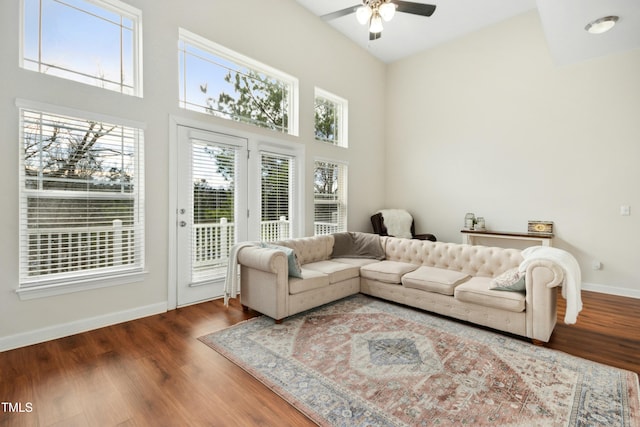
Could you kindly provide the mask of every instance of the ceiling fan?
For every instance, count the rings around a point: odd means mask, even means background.
[[[436,6],[434,5],[398,0],[362,0],[362,4],[340,10],[327,14],[321,16],[322,20],[329,21],[355,12],[358,21],[363,25],[368,23],[369,27],[369,40],[375,40],[380,38],[383,28],[382,21],[388,21],[392,19],[396,11],[429,17],[434,13]]]

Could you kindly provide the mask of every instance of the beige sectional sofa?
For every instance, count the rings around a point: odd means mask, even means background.
[[[528,263],[524,276],[525,293],[490,289],[493,280],[509,270],[519,267],[523,259],[519,250],[399,238],[358,233],[343,233],[334,235],[299,238],[274,243],[275,247],[245,246],[239,250],[237,257],[240,268],[241,304],[280,321],[289,316],[358,292],[530,338],[535,341],[548,342],[556,323],[556,287],[563,282],[563,269],[552,261],[542,260]],[[345,252],[345,236],[357,239],[358,247],[353,253]],[[290,276],[289,264],[296,262],[296,257],[301,268]],[[289,251],[289,257],[282,249]]]

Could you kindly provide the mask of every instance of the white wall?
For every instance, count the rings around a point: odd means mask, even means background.
[[[526,232],[527,220],[554,220],[556,235],[554,245],[574,253],[581,265],[585,288],[640,297],[640,246],[637,240],[640,234],[640,51],[636,50],[559,68],[552,63],[538,16],[534,11],[390,65],[388,69],[387,100],[386,202],[388,206],[404,206],[415,214],[418,232],[434,232],[440,240],[459,242],[465,212],[485,217],[489,229]],[[620,205],[631,205],[631,216],[620,216]],[[594,260],[601,261],[603,269],[594,272],[591,266]]]
[[[18,67],[19,0],[0,3],[0,156],[0,191],[4,207],[0,213],[0,350],[164,310],[167,302],[167,283],[169,184],[168,180],[169,120],[170,115],[248,130],[241,125],[179,109],[177,98],[177,41],[179,26],[297,77],[300,83],[300,136],[282,138],[306,144],[306,233],[312,233],[313,212],[312,181],[313,161],[316,156],[347,161],[349,165],[349,229],[368,230],[370,213],[383,204],[383,192],[353,191],[359,188],[382,188],[384,184],[384,93],[370,89],[384,87],[386,67],[293,1],[260,0],[161,2],[154,0],[125,0],[143,12],[144,48],[144,99],[125,96],[81,84],[23,70]],[[147,241],[146,246],[147,278],[139,283],[21,302],[15,292],[18,286],[18,110],[14,104],[17,97],[125,118],[145,123]],[[315,142],[313,138],[313,98],[315,85],[349,100],[350,146],[347,150]],[[274,136],[270,131],[251,128],[251,132]]]

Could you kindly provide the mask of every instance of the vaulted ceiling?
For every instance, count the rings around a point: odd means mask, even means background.
[[[353,13],[327,22],[327,23],[381,60],[388,63],[430,48],[523,13],[534,10],[539,13],[551,54],[558,65],[563,65],[626,50],[640,48],[640,1],[635,0],[447,0],[413,0],[414,2],[435,4],[437,8],[432,17],[426,17],[397,12],[391,21],[385,22],[381,40],[369,41],[367,26],[359,25]],[[360,4],[360,0],[295,0],[316,15],[319,16]],[[595,35],[587,33],[584,28],[591,21],[607,15],[616,15],[620,17],[617,25],[605,34]]]

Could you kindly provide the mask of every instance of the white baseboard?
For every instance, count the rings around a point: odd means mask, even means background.
[[[166,312],[167,310],[167,302],[162,302],[132,309],[79,320],[63,324],[55,325],[39,329],[5,337],[0,337],[0,352],[43,342],[72,335],[79,333],[149,316]]]
[[[640,299],[640,289],[634,289],[614,287],[600,284],[583,282],[581,288],[582,290],[608,294],[615,295]]]

